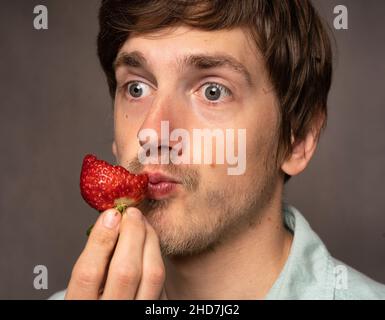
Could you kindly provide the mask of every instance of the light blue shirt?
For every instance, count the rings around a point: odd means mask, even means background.
[[[285,204],[283,206],[283,215],[286,226],[292,231],[294,236],[288,259],[287,260],[282,271],[267,295],[264,299],[271,300],[283,300],[290,299],[297,300],[301,299],[316,300],[339,300],[378,299],[385,300],[385,285],[379,283],[332,257],[321,240],[311,228],[307,221],[295,207]],[[50,299],[64,299],[65,289],[50,297]]]

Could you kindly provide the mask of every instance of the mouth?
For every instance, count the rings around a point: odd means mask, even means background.
[[[148,173],[149,180],[147,192],[147,196],[149,199],[160,200],[165,199],[169,197],[177,191],[177,187],[181,184],[178,180],[172,177],[163,174],[159,172],[155,172],[151,173]]]

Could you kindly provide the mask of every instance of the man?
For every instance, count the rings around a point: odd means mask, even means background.
[[[326,123],[328,94],[331,82],[332,58],[330,42],[319,17],[308,0],[271,0],[131,1],[103,0],[99,20],[98,54],[107,78],[114,105],[115,138],[112,148],[118,163],[134,173],[148,173],[153,180],[151,196],[137,208],[130,208],[121,216],[113,208],[101,214],[73,270],[67,290],[52,298],[81,299],[385,299],[385,287],[331,257],[326,248],[298,210],[282,201],[283,188],[288,179],[304,170],[313,156],[320,134]],[[160,159],[176,146],[179,140],[164,138],[163,126],[166,122],[169,130],[183,129],[190,134],[196,129],[232,130],[238,135],[245,129],[244,150],[241,139],[234,146],[240,160],[244,156],[247,165],[240,174],[228,174],[229,163],[223,163],[143,163],[138,156],[149,142],[142,133],[149,129],[157,134],[156,149]],[[180,153],[200,153],[204,147],[193,145],[191,139]]]

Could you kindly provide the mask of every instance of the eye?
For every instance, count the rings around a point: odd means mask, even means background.
[[[150,93],[151,87],[148,85],[142,82],[138,81],[131,81],[126,84],[126,93],[130,96],[134,98],[142,98],[140,97],[146,96]]]
[[[232,94],[230,90],[224,86],[220,84],[216,83],[208,83],[204,85],[203,84],[202,88],[204,91],[204,95],[206,99],[210,102],[216,102],[222,98],[232,96]]]

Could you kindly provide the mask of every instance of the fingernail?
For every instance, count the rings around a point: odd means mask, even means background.
[[[107,228],[111,229],[115,228],[118,224],[120,220],[120,213],[115,210],[110,210],[106,212],[103,218],[103,225]]]
[[[132,208],[127,208],[126,211],[127,215],[129,215],[139,219],[143,219],[143,216],[140,210],[130,207]]]

